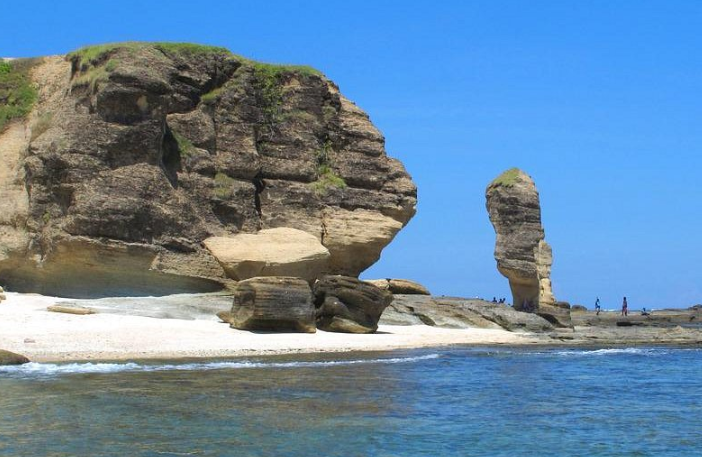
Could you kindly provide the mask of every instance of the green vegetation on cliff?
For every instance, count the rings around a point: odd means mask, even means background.
[[[37,96],[36,88],[32,85],[29,73],[33,65],[37,64],[37,59],[18,59],[10,61],[0,61],[0,131],[2,131],[8,123],[14,119],[19,119],[25,117],[31,110]]]
[[[121,43],[110,43],[99,45],[86,46],[79,49],[68,54],[69,59],[77,59],[80,66],[99,63],[102,60],[110,53],[117,50],[125,50],[133,52],[147,48],[152,47],[161,51],[166,52],[193,55],[212,53],[221,54],[229,56],[234,56],[227,48],[212,46],[189,43],[165,42],[123,42]]]
[[[332,151],[332,145],[328,139],[317,153],[316,159],[317,163],[317,169],[316,171],[317,179],[312,183],[312,187],[317,194],[324,195],[331,188],[337,188],[342,189],[348,187],[345,181],[342,177],[338,176],[332,167],[332,159],[331,155]]]

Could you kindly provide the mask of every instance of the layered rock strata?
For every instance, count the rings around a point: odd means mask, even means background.
[[[68,55],[38,59],[30,74],[37,91],[37,102],[28,118],[10,124],[0,135],[0,281],[16,290],[79,297],[167,293],[217,290],[229,281],[257,274],[289,274],[285,269],[247,268],[213,254],[224,241],[268,229],[287,228],[310,234],[329,253],[324,265],[299,273],[307,279],[326,273],[357,275],[377,260],[382,250],[415,213],[416,187],[400,162],[385,155],[384,138],[361,109],[343,96],[336,85],[311,67],[265,65],[236,56],[222,48],[176,43],[125,43],[84,48]],[[264,252],[252,256],[254,265]]]
[[[257,277],[242,281],[237,284],[232,310],[228,320],[233,328],[247,330],[292,331],[310,333],[316,332],[315,321],[315,310],[312,299],[312,294],[308,283],[302,279],[289,277]]]
[[[317,327],[322,330],[335,332],[356,333],[374,333],[378,327],[378,322],[383,312],[392,301],[393,297],[391,293],[366,282],[351,277],[337,276],[326,276],[316,282],[314,288]]]
[[[499,176],[486,188],[486,204],[490,219],[496,233],[495,257],[499,272],[508,279],[513,298],[512,304],[516,310],[536,313],[556,325],[566,327],[571,327],[569,308],[557,305],[552,290],[550,276],[552,261],[551,247],[546,243],[541,220],[541,212],[538,192],[532,178],[519,169],[511,169]]]

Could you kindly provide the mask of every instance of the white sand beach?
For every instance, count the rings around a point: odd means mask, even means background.
[[[378,333],[361,335],[319,331],[315,334],[250,332],[232,329],[226,324],[213,320],[199,320],[170,319],[102,313],[87,315],[77,315],[49,312],[46,308],[66,299],[30,294],[7,293],[7,300],[0,303],[0,348],[26,355],[33,361],[42,362],[72,361],[236,357],[300,353],[374,351],[467,344],[506,344],[513,345],[534,343],[537,339],[529,335],[493,329],[447,329],[422,325],[408,326],[381,325]]]

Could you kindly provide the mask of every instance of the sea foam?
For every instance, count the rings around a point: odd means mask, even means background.
[[[439,354],[428,354],[423,356],[346,360],[317,361],[264,362],[260,361],[235,361],[201,362],[177,364],[145,364],[132,362],[122,363],[71,363],[61,364],[33,362],[17,366],[0,366],[0,375],[5,374],[17,375],[25,377],[47,377],[70,374],[101,374],[131,372],[195,371],[204,371],[230,369],[270,368],[299,368],[365,364],[387,364],[408,363],[439,358]]]

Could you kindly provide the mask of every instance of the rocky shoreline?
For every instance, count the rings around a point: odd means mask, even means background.
[[[571,313],[573,328],[561,328],[534,314],[516,311],[510,306],[481,300],[450,297],[434,297],[414,295],[395,295],[394,301],[379,322],[397,325],[415,325],[419,323],[449,328],[502,328],[509,331],[527,332],[536,340],[535,344],[596,345],[702,345],[702,309],[695,307],[687,309],[668,309],[652,311],[645,315],[634,313],[622,317],[619,312],[604,311],[597,314],[592,311],[576,311]]]
[[[573,328],[557,328],[538,315],[516,311],[510,306],[474,299],[420,295],[397,294],[380,318],[377,334],[338,333],[320,330],[313,334],[236,330],[216,317],[216,312],[230,308],[233,298],[232,294],[185,294],[162,297],[122,297],[84,300],[61,299],[33,294],[8,293],[8,300],[0,305],[0,348],[12,352],[15,362],[20,354],[38,362],[109,361],[118,360],[244,357],[325,352],[361,352],[449,346],[549,346],[592,347],[657,345],[702,346],[701,309],[655,310],[649,316],[633,315],[622,317],[616,312],[576,312],[572,314]],[[66,309],[92,310],[89,314],[48,311],[54,304]]]

